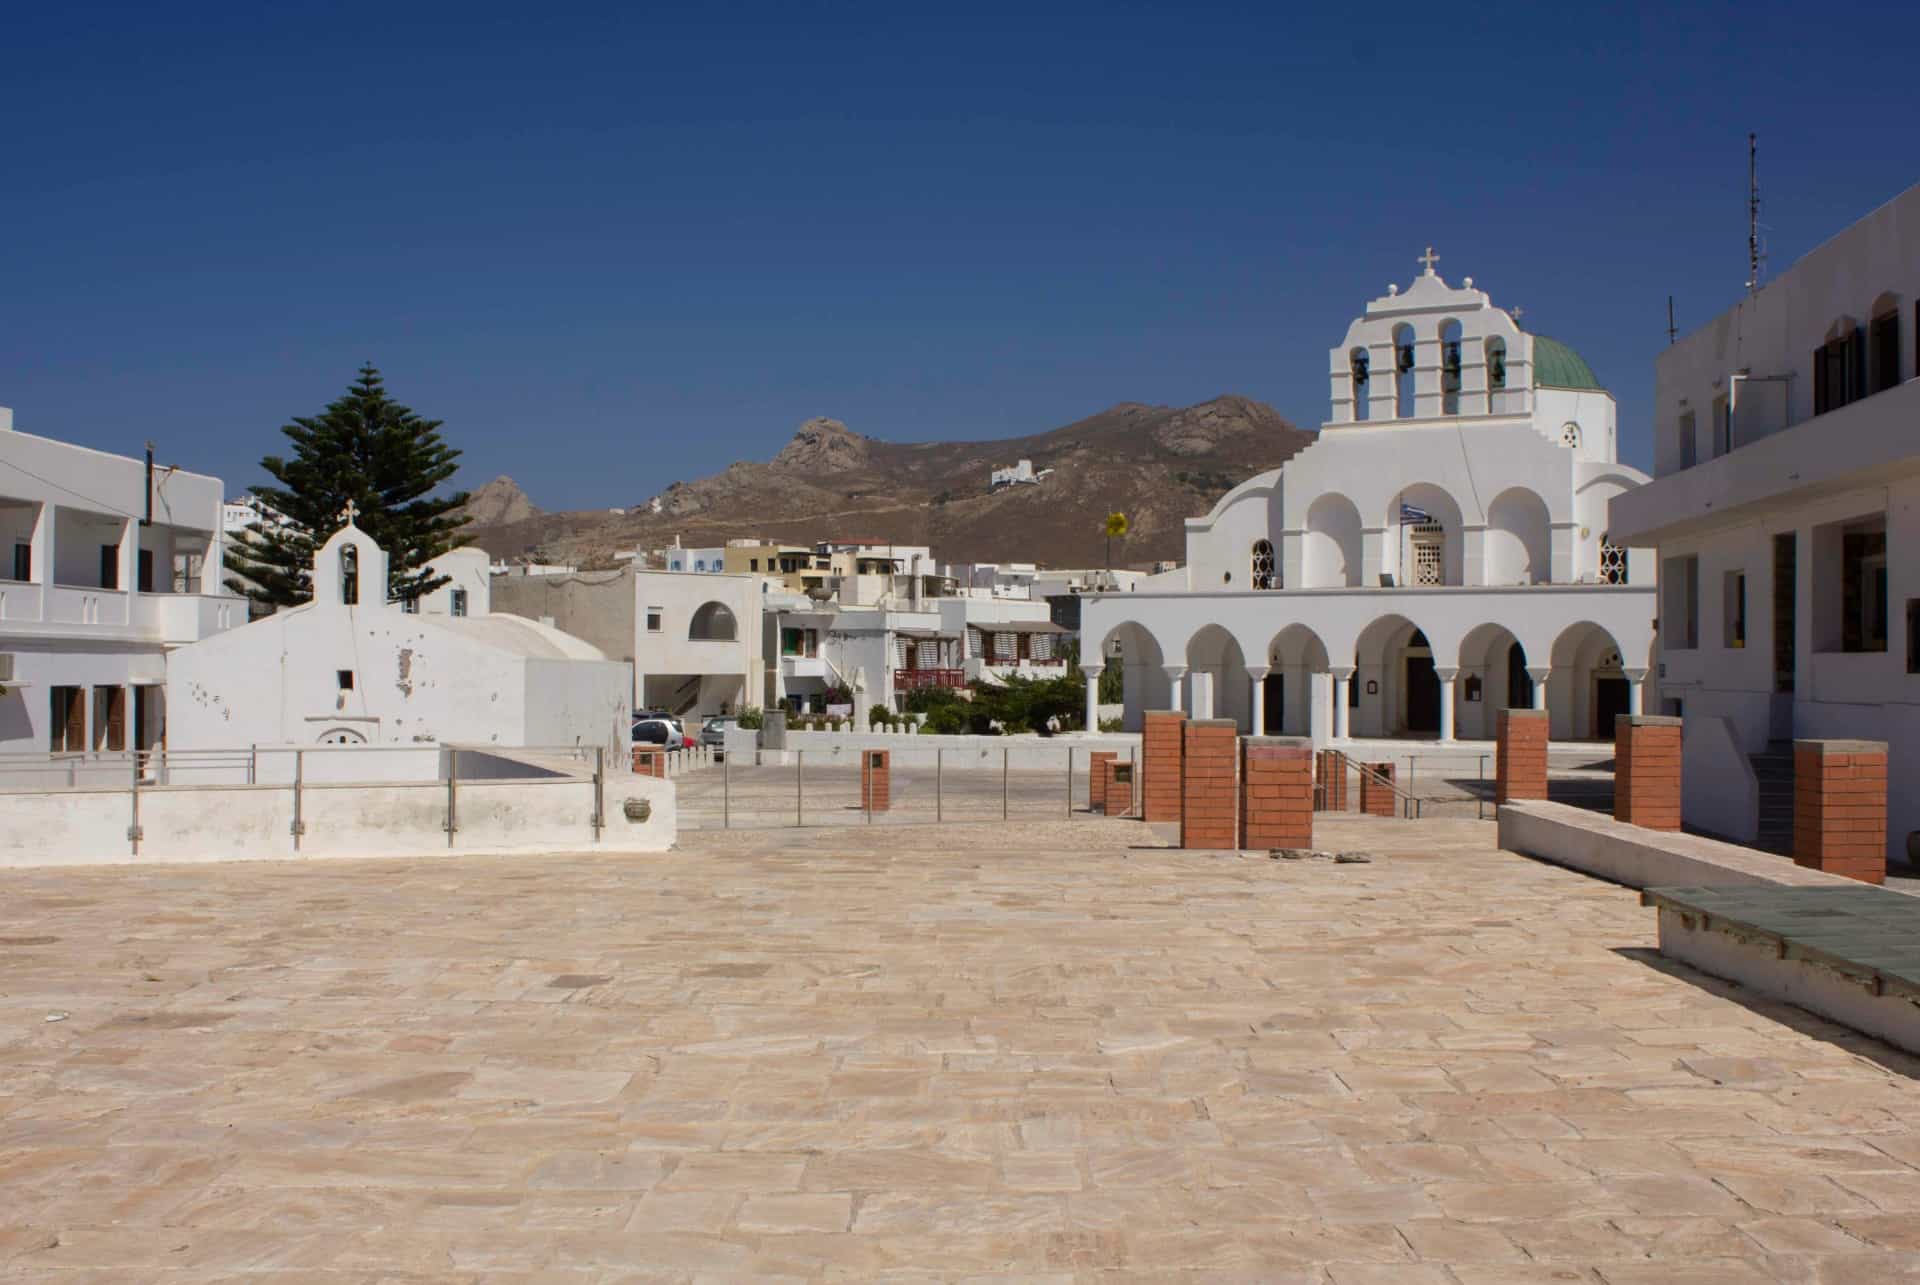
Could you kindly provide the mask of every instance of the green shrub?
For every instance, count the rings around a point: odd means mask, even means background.
[[[763,712],[761,707],[749,705],[741,708],[737,716],[737,727],[748,730],[761,730],[764,722]]]
[[[880,728],[888,726],[894,722],[895,718],[891,710],[881,705],[877,705],[870,708],[869,719],[869,725],[873,728]]]
[[[1119,718],[1105,718],[1099,720],[1098,731],[1105,733],[1117,733],[1123,731],[1123,720]]]

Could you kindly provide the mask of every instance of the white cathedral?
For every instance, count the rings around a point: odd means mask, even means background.
[[[1122,592],[1084,599],[1081,636],[1091,704],[1101,667],[1123,667],[1126,730],[1138,730],[1145,710],[1179,708],[1196,717],[1232,718],[1252,734],[1311,735],[1318,742],[1387,737],[1491,739],[1502,707],[1545,708],[1556,740],[1609,739],[1616,714],[1643,712],[1654,640],[1656,602],[1652,551],[1618,548],[1607,536],[1608,500],[1648,479],[1616,458],[1615,403],[1584,360],[1562,343],[1526,332],[1467,277],[1457,289],[1436,273],[1431,249],[1413,286],[1372,300],[1330,354],[1331,415],[1315,442],[1282,465],[1234,488],[1205,517],[1187,520],[1187,565]]]

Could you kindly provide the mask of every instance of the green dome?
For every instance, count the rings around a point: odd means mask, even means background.
[[[1536,334],[1533,338],[1533,385],[1537,387],[1604,390],[1588,363],[1576,352],[1561,342]]]

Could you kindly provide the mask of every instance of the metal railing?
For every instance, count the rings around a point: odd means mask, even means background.
[[[994,743],[1002,738],[980,737],[981,748],[915,747],[767,750],[707,757],[706,763],[668,771],[678,777],[677,811],[682,829],[721,829],[932,824],[967,821],[1069,820],[1090,815],[1090,748],[1070,744],[1048,747]],[[863,783],[862,758],[884,752],[890,792],[884,806],[876,807]],[[1133,763],[1137,749],[1115,750]]]

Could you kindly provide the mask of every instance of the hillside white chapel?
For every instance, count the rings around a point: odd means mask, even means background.
[[[1555,740],[1610,738],[1615,715],[1646,708],[1656,611],[1653,558],[1607,538],[1608,500],[1648,479],[1616,459],[1615,402],[1577,352],[1547,337],[1526,332],[1467,277],[1455,288],[1437,273],[1431,249],[1411,287],[1373,299],[1330,353],[1331,414],[1314,445],[1230,491],[1205,517],[1187,520],[1187,566],[1141,583],[1137,592],[1090,596],[1083,601],[1082,638],[1091,701],[1103,665],[1124,669],[1125,729],[1138,730],[1145,710],[1178,707],[1197,717],[1231,717],[1252,734],[1312,735],[1318,741],[1381,737],[1492,738],[1498,709],[1546,708]]]

